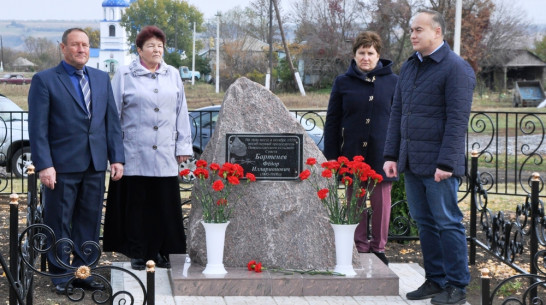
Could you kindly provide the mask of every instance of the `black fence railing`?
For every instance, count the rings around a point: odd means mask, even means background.
[[[542,177],[546,176],[546,162],[544,158],[546,154],[546,113],[518,112],[473,111],[470,118],[467,139],[467,153],[470,161],[470,152],[475,149],[478,153],[480,162],[480,177],[483,187],[491,194],[525,196],[530,193],[529,183],[532,172],[538,172]],[[27,167],[30,162],[30,155],[27,126],[26,122],[27,112],[0,112],[0,193],[12,193],[25,194],[28,190],[28,185],[24,177]],[[219,106],[208,110],[198,111],[190,111],[194,153],[198,159],[212,135],[218,116]],[[302,125],[318,146],[322,149],[324,144],[322,129],[324,125],[326,110],[295,110],[291,112],[296,120]],[[469,190],[468,180],[462,180],[460,190],[466,197]]]
[[[546,284],[543,270],[545,265],[546,251],[538,248],[546,246],[546,217],[543,203],[539,195],[544,189],[544,182],[539,173],[533,173],[526,186],[529,191],[526,197],[513,197],[518,199],[525,198],[525,202],[517,206],[513,217],[506,217],[503,211],[495,213],[488,207],[488,191],[481,172],[479,162],[482,155],[478,150],[471,153],[470,176],[462,180],[469,184],[465,196],[471,196],[470,234],[469,238],[470,248],[470,263],[475,264],[476,247],[481,247],[498,259],[516,269],[520,274],[501,283],[522,278],[529,278],[529,286],[523,288],[525,292],[523,298],[530,298],[534,305],[538,299],[537,289],[542,289]],[[50,277],[55,276],[47,272],[43,258],[50,251],[56,252],[58,248],[74,247],[69,240],[57,240],[51,230],[42,223],[41,211],[42,207],[39,200],[36,176],[31,165],[28,174],[28,183],[29,187],[27,213],[27,227],[19,234],[18,221],[17,193],[12,195],[10,209],[10,262],[9,267],[0,252],[0,264],[6,275],[10,288],[10,304],[32,304],[32,288],[34,275]],[[62,276],[70,276],[74,279],[92,275],[104,283],[107,289],[98,293],[93,293],[91,299],[96,303],[112,302],[116,297],[124,296],[132,299],[131,292],[126,291],[114,292],[105,272],[119,271],[127,273],[140,283],[145,300],[149,304],[154,304],[154,277],[149,278],[146,286],[129,270],[114,266],[98,266],[97,261],[82,269],[78,268]],[[500,290],[499,286],[494,288],[492,294],[484,275],[482,290],[486,295],[482,295],[485,304],[491,304]],[[515,258],[528,254],[531,265],[530,271],[514,264]],[[91,256],[100,258],[100,246],[95,243],[88,243],[92,246],[88,249],[97,253]],[[82,290],[76,299],[67,295],[69,299],[77,301],[86,296]]]
[[[30,305],[34,303],[33,284],[34,276],[41,276],[49,278],[62,277],[69,277],[67,285],[76,280],[83,280],[92,276],[94,280],[103,284],[105,288],[87,292],[80,288],[74,288],[74,293],[70,295],[67,289],[65,296],[70,302],[79,302],[85,300],[94,304],[136,304],[134,299],[141,299],[143,304],[155,305],[155,265],[152,261],[147,263],[146,274],[146,286],[136,274],[127,269],[112,265],[104,265],[98,264],[101,254],[100,245],[95,242],[89,241],[82,245],[82,252],[94,260],[87,266],[75,267],[64,265],[69,271],[65,274],[53,274],[48,271],[45,257],[51,253],[60,263],[60,259],[57,255],[62,250],[71,252],[75,246],[72,241],[64,238],[58,240],[51,228],[43,224],[42,211],[43,207],[39,199],[36,176],[34,172],[34,167],[30,164],[28,174],[29,192],[27,198],[27,225],[19,234],[19,219],[18,194],[10,195],[9,266],[0,252],[0,265],[6,276],[9,286],[9,305]],[[140,290],[133,290],[129,291],[115,288],[111,279],[113,272],[127,275],[140,286]]]

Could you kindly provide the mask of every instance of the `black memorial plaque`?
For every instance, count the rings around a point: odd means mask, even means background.
[[[226,134],[226,160],[231,163],[236,163],[241,165],[246,173],[249,172],[255,175],[256,179],[267,180],[291,180],[298,179],[303,165],[303,134]]]

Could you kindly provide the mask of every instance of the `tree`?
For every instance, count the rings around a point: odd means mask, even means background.
[[[195,6],[191,5],[186,1],[168,0],[137,0],[127,8],[121,20],[121,24],[127,31],[129,41],[134,42],[139,31],[146,25],[155,25],[161,29],[166,34],[166,48],[173,49],[169,53],[181,51],[185,51],[188,56],[191,56],[192,49],[193,23],[195,23],[197,32],[202,31],[203,15]],[[200,49],[200,43],[197,43],[196,49]],[[132,51],[136,51],[136,47],[133,44]],[[170,56],[165,58],[171,58]]]
[[[534,44],[534,53],[538,56],[544,61],[546,61],[546,35],[544,35],[541,40],[536,40]]]
[[[85,26],[84,31],[86,31],[89,37],[90,43],[90,47],[93,48],[100,48],[100,30],[98,29],[94,29],[90,27],[86,27]]]
[[[331,83],[335,76],[346,70],[347,64],[352,57],[351,52],[351,41],[365,26],[364,12],[362,10],[363,1],[355,0],[300,0],[294,4],[294,12],[293,20],[297,24],[296,35],[297,42],[307,44],[304,52],[306,73],[315,75],[319,77],[317,84],[325,82]]]
[[[26,55],[28,59],[37,65],[37,70],[41,70],[52,67],[58,64],[59,60],[58,54],[58,46],[46,38],[27,37],[25,40]]]

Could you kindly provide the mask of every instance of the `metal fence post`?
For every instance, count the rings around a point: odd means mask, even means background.
[[[474,266],[476,262],[476,248],[477,228],[476,230],[477,222],[477,213],[478,209],[477,204],[477,200],[478,170],[478,153],[476,150],[472,150],[471,155],[471,164],[470,185],[471,193],[470,216],[470,240],[469,259],[469,263]]]
[[[27,201],[27,222],[28,220],[27,227],[36,223],[38,213],[37,208],[37,198],[38,194],[37,189],[37,178],[35,172],[35,166],[31,164],[27,167],[28,196]],[[34,293],[33,284],[33,278],[29,279],[25,279],[28,283],[26,299],[27,305],[33,305],[33,291]],[[29,232],[29,240],[34,240],[34,233]],[[34,252],[34,247],[29,245],[28,251]],[[45,271],[45,266],[41,269]],[[34,254],[31,255],[34,256]]]
[[[490,280],[489,271],[487,268],[483,268],[482,270],[481,268],[481,304],[484,305],[488,305],[491,303],[490,296]]]
[[[146,292],[146,303],[149,305],[155,305],[155,263],[153,260],[149,260],[146,264],[146,270],[147,280],[146,287],[147,285]]]
[[[18,280],[18,252],[17,248],[18,242],[18,202],[19,196],[14,193],[10,195],[10,216],[9,239],[10,257],[9,261],[10,263],[10,268],[8,272],[11,274],[12,278],[16,281]],[[15,305],[18,303],[17,296],[18,293],[15,289],[13,285],[10,285],[9,298],[10,305]]]
[[[539,234],[537,231],[537,217],[540,217],[539,210],[539,193],[540,173],[534,172],[531,177],[531,210],[530,221],[531,219],[530,228],[530,243],[529,247],[530,251],[530,273],[536,276],[538,272],[537,267],[535,264],[535,257],[538,251],[538,238],[537,234]],[[537,295],[537,290],[535,286],[530,292],[530,300],[536,299]],[[530,285],[533,285],[536,280],[535,278],[530,278]]]

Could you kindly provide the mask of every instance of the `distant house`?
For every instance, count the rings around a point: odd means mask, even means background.
[[[249,62],[260,63],[265,66],[266,53],[269,47],[269,44],[249,36],[241,39],[229,41],[228,40],[220,39],[221,48],[223,48],[220,54],[220,65],[221,69],[226,69],[226,60],[229,63],[233,63],[233,58],[229,58],[236,54],[241,56],[236,62],[242,65]],[[209,39],[208,46],[198,52],[197,55],[208,60],[213,75],[215,73],[216,55],[215,39]],[[225,50],[229,50],[226,55]]]
[[[481,67],[480,77],[484,80],[487,87],[493,90],[505,90],[514,88],[515,81],[532,80],[537,80],[544,81],[546,74],[545,75],[546,62],[542,61],[537,55],[527,50],[521,49],[509,50],[500,51],[501,55],[494,59],[484,60]]]
[[[14,71],[32,71],[32,69],[37,65],[28,60],[22,57],[18,57],[11,65],[13,67]]]

